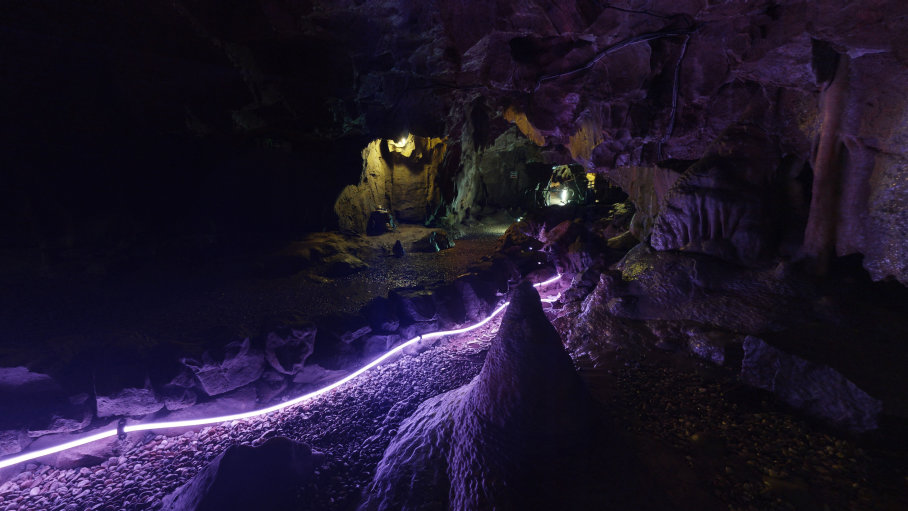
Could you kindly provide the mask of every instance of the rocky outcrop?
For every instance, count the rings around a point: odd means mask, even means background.
[[[782,264],[776,267],[746,270],[710,257],[690,254],[659,252],[642,244],[629,251],[618,265],[620,273],[609,274],[600,284],[599,292],[604,293],[603,301],[612,315],[639,320],[673,320],[692,321],[709,325],[723,330],[753,333],[776,331],[793,321],[802,321],[810,312],[809,294],[803,281],[786,272],[786,265]]]
[[[290,328],[288,332],[281,333],[277,332],[272,332],[267,335],[265,345],[265,359],[274,370],[280,373],[291,375],[298,373],[302,368],[306,360],[313,352],[317,329],[314,324],[296,328]]]
[[[97,417],[126,416],[141,416],[152,413],[164,408],[165,404],[148,382],[146,386],[142,388],[129,387],[109,394],[96,394]]]
[[[241,342],[233,342],[226,345],[223,349],[216,353],[206,352],[202,355],[202,360],[184,359],[183,363],[192,370],[202,389],[210,396],[218,395],[238,388],[257,380],[262,375],[265,366],[264,355],[260,350],[253,347],[249,338]]]
[[[400,141],[379,139],[373,141],[362,151],[363,169],[359,184],[347,186],[336,200],[334,210],[342,230],[363,233],[369,232],[369,222],[374,212],[388,212],[399,222],[422,224],[435,218],[440,205],[439,167],[445,154],[446,144],[440,139],[409,135]]]
[[[455,243],[444,230],[433,230],[424,237],[413,243],[410,250],[413,252],[436,252],[453,247]]]
[[[298,506],[300,497],[298,491],[305,481],[312,477],[315,469],[323,463],[324,456],[312,450],[309,446],[281,437],[274,437],[257,447],[240,445],[232,446],[212,461],[187,483],[165,498],[161,509],[175,511],[196,511],[234,509],[293,509]]]
[[[752,264],[775,254],[779,216],[774,207],[774,197],[778,195],[775,175],[780,163],[775,144],[760,127],[752,125],[737,125],[726,130],[700,160],[685,171],[668,192],[652,229],[650,244],[658,250],[682,250],[712,255],[731,261]]]
[[[860,432],[876,429],[878,425],[877,419],[883,408],[882,402],[870,396],[840,373],[832,368],[797,357],[771,346],[761,339],[749,336],[744,341],[744,358],[741,371],[742,380],[751,385],[771,392],[790,405],[845,429]]]
[[[535,508],[556,505],[558,494],[568,486],[572,466],[567,460],[578,455],[591,438],[593,421],[589,397],[555,331],[543,313],[538,293],[526,282],[517,287],[481,372],[469,385],[426,401],[403,423],[380,463],[361,509],[448,509]]]

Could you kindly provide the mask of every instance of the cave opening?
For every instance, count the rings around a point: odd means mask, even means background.
[[[903,2],[736,2],[452,1],[271,0],[231,6],[209,0],[133,4],[104,0],[87,5],[21,2],[5,6],[0,42],[0,312],[0,509],[204,509],[253,508],[344,511],[390,509],[907,509],[908,357],[908,98],[908,13]]]

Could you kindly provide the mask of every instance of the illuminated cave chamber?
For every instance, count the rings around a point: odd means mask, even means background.
[[[398,140],[375,139],[362,150],[363,168],[359,183],[347,186],[340,194],[334,206],[340,229],[359,233],[376,232],[375,227],[369,228],[370,218],[374,219],[387,211],[392,221],[413,224],[428,224],[437,216],[442,200],[439,178],[440,167],[444,159],[447,146],[441,138],[426,138],[410,134]]]

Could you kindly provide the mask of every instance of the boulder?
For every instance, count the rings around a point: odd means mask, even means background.
[[[57,453],[48,455],[37,459],[37,463],[43,463],[61,469],[66,469],[97,465],[107,460],[113,456],[119,441],[116,436],[92,442]],[[29,447],[29,451],[35,451],[88,436],[100,431],[116,428],[117,420],[99,426],[95,429],[78,433],[63,433],[46,435],[36,439]]]
[[[383,297],[376,297],[369,302],[364,308],[363,313],[374,332],[394,332],[399,328],[400,324],[395,307],[393,302],[387,298]]]
[[[301,497],[298,493],[300,487],[313,476],[315,469],[323,463],[325,457],[308,446],[283,437],[273,437],[258,447],[239,445],[232,446],[212,461],[188,482],[163,499],[162,510],[196,511],[234,509],[295,509],[300,507]]]
[[[222,394],[253,382],[260,378],[265,368],[264,354],[251,346],[250,338],[240,342],[232,342],[228,344],[221,350],[203,353],[201,362],[187,358],[182,360],[183,364],[191,369],[205,393],[211,396]]]
[[[480,275],[476,273],[471,273],[459,277],[454,281],[454,286],[459,296],[465,310],[465,319],[472,321],[483,319],[492,309],[493,304],[497,301],[496,291],[493,284],[490,283]]]
[[[431,291],[419,288],[404,288],[394,290],[389,294],[389,298],[394,305],[398,316],[401,320],[401,324],[411,324],[417,322],[423,322],[432,321],[437,318],[436,306]]]
[[[297,388],[307,388],[313,386],[319,386],[324,383],[329,383],[337,380],[350,373],[346,370],[336,370],[328,369],[316,364],[310,364],[305,367],[303,371],[294,376],[292,382],[297,385],[302,386]]]
[[[258,394],[254,384],[243,387],[202,402],[198,402],[191,406],[168,413],[162,420],[184,420],[213,417],[249,411],[255,408],[258,403]]]
[[[365,339],[363,345],[363,352],[364,360],[368,361],[377,357],[386,352],[393,347],[406,340],[401,335],[393,334],[388,335],[374,335]]]
[[[559,493],[571,484],[572,463],[589,443],[594,425],[589,396],[556,332],[544,315],[538,293],[527,281],[517,288],[479,375],[468,385],[430,399],[419,406],[415,413],[403,422],[380,463],[360,509],[538,509],[559,507]]]
[[[198,401],[198,394],[192,389],[177,387],[176,386],[167,388],[162,391],[162,396],[165,408],[170,411],[174,411],[184,409],[192,406]]]
[[[328,277],[341,277],[349,275],[368,268],[367,264],[357,257],[347,253],[341,253],[329,257],[324,260],[327,265],[325,272]]]
[[[30,439],[23,430],[2,430],[0,433],[0,456],[5,456],[17,453],[30,443]]]
[[[717,330],[707,330],[696,328],[687,330],[688,342],[688,349],[697,356],[720,366],[727,365],[733,368],[741,361],[741,338],[725,331]]]
[[[400,240],[396,240],[392,248],[392,253],[394,256],[399,258],[405,256],[406,252]]]
[[[255,386],[258,403],[270,403],[288,388],[289,382],[289,377],[285,375],[272,370],[267,370],[260,379],[256,382]]]
[[[98,417],[125,416],[138,416],[156,412],[164,407],[165,403],[156,393],[149,381],[143,388],[129,387],[104,395],[96,394],[96,407]]]
[[[450,239],[446,231],[442,230],[434,230],[412,244],[411,249],[412,252],[436,252],[450,248],[451,248],[455,245],[454,241]]]
[[[0,367],[0,394],[8,393],[17,395],[43,393],[52,393],[60,390],[60,385],[50,376],[46,374],[31,371],[27,368],[22,366],[14,367]]]
[[[779,330],[784,326],[811,316],[808,291],[800,276],[782,274],[770,267],[748,269],[708,256],[678,252],[658,252],[642,243],[626,254],[616,267],[622,272],[609,286],[610,297],[607,306],[610,313],[621,318],[644,320],[671,320],[690,321],[710,326],[715,329],[750,333],[756,335]]]
[[[856,432],[864,432],[878,428],[877,418],[882,410],[882,403],[865,392],[844,376],[830,367],[809,361],[775,348],[759,338],[748,336],[744,342],[744,358],[741,371],[741,378],[745,383],[771,392],[790,405],[836,426]]]
[[[184,366],[169,382],[161,386],[160,393],[164,401],[166,410],[173,411],[183,409],[195,404],[198,398],[198,393],[193,389],[199,385],[191,370]]]
[[[265,345],[265,358],[271,367],[277,372],[290,375],[295,374],[302,368],[306,359],[313,353],[316,334],[317,331],[315,325],[311,324],[300,328],[292,328],[285,332],[271,332],[267,335]]]
[[[75,432],[84,429],[90,425],[94,415],[90,396],[86,393],[82,393],[70,397],[65,403],[60,403],[50,419],[39,422],[28,429],[28,436],[34,438],[50,434]]]

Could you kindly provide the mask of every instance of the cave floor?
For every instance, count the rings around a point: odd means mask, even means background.
[[[895,438],[855,439],[802,418],[766,394],[743,387],[729,372],[684,354],[654,352],[638,364],[626,364],[615,358],[595,369],[580,362],[581,373],[603,413],[614,426],[610,437],[590,449],[602,463],[602,474],[637,471],[674,509],[723,510],[847,510],[892,510],[908,508],[908,463]],[[353,510],[399,424],[425,399],[465,384],[480,371],[488,345],[497,330],[497,320],[474,332],[449,338],[417,354],[404,355],[371,372],[358,381],[305,404],[263,418],[211,427],[174,436],[133,434],[119,446],[118,456],[91,468],[61,470],[34,464],[0,487],[0,510],[27,509],[158,509],[161,498],[191,478],[204,464],[234,442],[256,445],[278,434],[308,443],[326,455],[326,463],[300,492],[300,510]],[[637,458],[639,467],[609,467],[609,448],[617,439]],[[596,466],[589,478],[596,480]]]
[[[429,285],[439,281],[451,281],[483,256],[490,254],[507,225],[488,221],[466,229],[453,247],[436,253],[408,252],[402,259],[391,256],[391,246],[400,238],[406,245],[434,229],[406,225],[394,232],[372,237],[319,232],[300,242],[263,242],[228,246],[210,245],[199,239],[174,241],[166,247],[157,245],[142,257],[74,252],[51,263],[43,263],[38,255],[0,253],[0,353],[0,366],[26,365],[34,370],[54,373],[70,363],[76,354],[87,350],[151,350],[163,344],[173,353],[198,357],[203,349],[266,333],[261,329],[313,319],[321,314],[356,312],[374,296],[384,296],[394,288]],[[325,268],[299,255],[301,244],[307,251],[314,246],[332,245],[332,249],[355,252],[369,267],[353,273],[326,278],[319,274]]]
[[[831,429],[792,410],[768,393],[743,385],[733,373],[684,353],[653,352],[637,363],[625,363],[612,357],[598,368],[581,362],[581,373],[597,400],[608,409],[619,429],[625,431],[646,472],[656,480],[674,503],[691,509],[772,510],[892,510],[908,508],[908,455],[894,427],[859,438]]]

